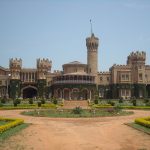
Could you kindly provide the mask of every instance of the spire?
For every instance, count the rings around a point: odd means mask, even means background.
[[[93,35],[93,31],[92,24],[92,20],[90,19],[91,31],[91,37]]]

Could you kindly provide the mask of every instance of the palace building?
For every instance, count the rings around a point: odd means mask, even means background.
[[[99,39],[92,33],[90,37],[86,38],[87,56],[87,64],[84,64],[78,61],[75,61],[62,65],[62,71],[57,71],[51,72],[52,62],[48,59],[37,59],[37,64],[36,68],[22,68],[22,59],[13,58],[9,60],[9,68],[0,67],[0,97],[15,98],[29,98],[38,97],[49,98],[54,97],[63,99],[68,100],[78,100],[82,99],[85,100],[89,99],[93,99],[95,95],[99,95],[99,97],[106,98],[118,98],[123,97],[124,99],[128,99],[132,97],[142,98],[145,97],[150,97],[150,65],[145,65],[146,57],[146,53],[142,51],[131,52],[127,59],[127,65],[114,65],[110,68],[108,72],[98,72],[98,53]]]

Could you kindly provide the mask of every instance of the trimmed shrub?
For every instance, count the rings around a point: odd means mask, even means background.
[[[146,127],[150,128],[150,117],[146,117],[148,118],[137,118],[135,119],[135,123],[139,124]]]
[[[15,108],[16,106],[17,108],[18,103],[19,102],[15,99],[13,102]]]
[[[0,103],[0,107],[3,107],[3,105],[4,104]]]
[[[137,101],[138,100],[134,99],[132,101],[133,106],[137,106]]]
[[[38,107],[41,107],[41,101],[38,101],[37,105],[38,103]]]
[[[19,99],[15,99],[16,103],[19,104],[21,103],[21,100]]]
[[[45,100],[43,98],[41,101],[41,104],[45,104]]]
[[[108,101],[108,105],[109,104],[112,106],[116,105],[114,104],[116,103],[112,101]]]
[[[29,104],[33,104],[33,99],[30,98],[29,100]]]
[[[6,103],[6,99],[4,98],[2,98],[1,101],[1,103],[5,104]]]
[[[75,114],[81,114],[82,112],[82,108],[80,106],[78,106],[76,107],[71,111]]]
[[[0,121],[4,121],[9,122],[5,124],[0,126],[0,133],[1,133],[11,128],[23,123],[25,121],[22,119],[18,119],[4,118],[0,118]]]
[[[54,104],[58,104],[58,102],[56,98],[53,98],[53,102]]]
[[[94,102],[94,104],[98,104],[98,99],[95,99]]]
[[[119,99],[119,103],[123,103],[123,98],[121,96]]]

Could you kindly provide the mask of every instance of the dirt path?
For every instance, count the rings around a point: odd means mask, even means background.
[[[78,118],[70,119],[56,118],[32,117],[19,115],[22,110],[8,110],[6,111],[0,111],[0,116],[9,117],[19,118],[23,118],[26,122],[34,124],[25,129],[15,136],[11,137],[1,145],[0,150],[23,150],[21,149],[28,150],[150,150],[150,135],[141,132],[124,125],[124,123],[131,122],[137,117],[141,117],[150,116],[150,111],[138,111],[140,110],[135,111],[134,115],[119,117],[110,117],[88,118]]]

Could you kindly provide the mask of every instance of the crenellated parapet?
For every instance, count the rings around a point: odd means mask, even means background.
[[[9,61],[9,66],[11,74],[11,79],[20,79],[20,74],[22,66],[22,59],[19,59],[15,58],[14,60],[12,57]]]
[[[14,58],[16,59],[11,58],[9,61],[9,65],[10,69],[12,68],[17,69],[21,69],[22,67],[22,59],[20,59]]]
[[[41,68],[42,69],[51,70],[52,63],[53,62],[48,59],[44,59],[46,58],[40,59],[41,58],[37,59],[37,68],[40,69]]]
[[[91,51],[96,51],[98,47],[99,43],[99,39],[93,35],[95,34],[93,32],[91,36],[91,37],[86,38],[86,45],[88,50]]]
[[[41,59],[39,59],[41,58],[37,59],[37,74],[38,72],[37,77],[39,79],[46,79],[46,76],[47,72],[51,71],[52,61],[51,61],[48,59],[43,59],[45,58]]]
[[[133,64],[139,62],[143,62],[145,65],[146,56],[146,52],[143,51],[139,52],[141,51],[137,51],[135,52],[131,52],[127,59],[127,64]]]
[[[108,71],[104,71],[106,72],[98,72],[99,75],[110,75],[110,72]]]

